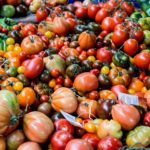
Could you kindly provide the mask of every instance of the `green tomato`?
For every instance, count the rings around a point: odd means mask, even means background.
[[[9,18],[14,16],[15,12],[15,10],[14,6],[10,5],[6,5],[2,6],[2,8],[0,10],[0,15],[3,17],[9,17]]]
[[[17,74],[17,68],[15,67],[11,67],[6,71],[7,75],[8,75],[12,77],[15,77]]]

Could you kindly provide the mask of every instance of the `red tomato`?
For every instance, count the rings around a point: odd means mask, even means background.
[[[27,60],[25,64],[24,65],[25,69],[24,74],[27,78],[31,78],[31,79],[35,78],[41,74],[44,68],[44,66],[43,59],[39,57],[37,57],[30,60]]]
[[[94,150],[90,143],[82,139],[74,139],[69,142],[68,143],[66,146],[65,150]]]
[[[125,44],[123,43],[127,40],[128,36],[128,33],[124,30],[116,30],[113,34],[112,38],[112,42],[117,46],[121,46],[123,44]]]
[[[111,91],[118,96],[119,92],[123,93],[127,93],[127,90],[125,86],[123,85],[114,85],[116,86],[112,86]]]
[[[48,13],[46,9],[44,8],[39,8],[36,12],[36,18],[38,22],[42,21],[42,20],[46,19],[46,18],[48,15]]]
[[[140,29],[135,29],[130,31],[130,38],[131,38],[135,39],[139,42],[143,41],[144,37],[144,35],[143,30],[139,28]]]
[[[24,36],[33,35],[37,33],[37,29],[35,25],[30,23],[28,24],[27,24],[22,28],[21,32],[23,35]]]
[[[54,68],[55,69],[53,69],[50,71],[50,75],[55,78],[57,78],[60,74],[59,70]]]
[[[104,30],[109,31],[109,32],[114,30],[115,24],[114,19],[111,17],[105,17],[107,18],[103,19],[101,26],[102,30]]]
[[[97,60],[100,60],[102,62],[106,62],[110,63],[112,60],[112,52],[110,50],[109,51],[107,47],[103,47],[103,48],[98,49],[96,55]]]
[[[134,39],[127,39],[129,40],[125,41],[124,46],[124,52],[129,55],[131,56],[135,54],[137,52],[138,48],[138,42]]]
[[[115,16],[113,17],[115,24],[115,25],[120,24],[125,20],[121,17],[119,16]]]
[[[100,8],[95,4],[92,4],[88,6],[88,17],[92,19],[95,19],[96,14]]]
[[[51,138],[50,143],[53,149],[54,150],[65,150],[65,148],[68,142],[72,139],[73,139],[73,136],[69,133],[66,131],[58,130],[60,131],[56,131]]]
[[[122,148],[122,144],[121,141],[116,138],[108,136],[108,137],[103,138],[98,144],[98,150],[118,150],[121,146]]]
[[[114,10],[117,5],[117,2],[113,1],[107,1],[109,2],[105,3],[105,8],[112,11],[113,10]]]
[[[95,134],[91,133],[85,133],[87,134],[83,134],[85,135],[81,138],[88,142],[94,147],[92,148],[97,148],[98,142],[100,141],[99,137]]]
[[[125,11],[126,11],[128,15],[132,14],[134,11],[134,7],[133,3],[129,2],[125,2],[127,1],[123,2],[122,6],[120,7]]]
[[[144,121],[143,121],[145,125],[150,127],[150,111],[146,113],[144,117]]]
[[[70,30],[73,30],[76,24],[76,23],[75,19],[71,18],[67,18],[66,22],[67,21],[68,22],[70,26]]]
[[[136,55],[135,56],[133,60],[135,65],[140,68],[143,69],[148,69],[148,67],[150,63],[150,52],[148,51],[141,51],[143,52],[139,53]]]
[[[95,17],[95,19],[97,23],[101,23],[103,20],[105,18],[109,16],[109,11],[107,9],[103,8],[101,9],[97,12],[97,13]]]
[[[87,55],[90,56],[94,56],[96,52],[97,51],[93,48],[87,50]]]
[[[86,18],[87,16],[87,8],[85,7],[80,7],[76,9],[75,14],[78,18]]]
[[[65,131],[71,134],[75,133],[74,132],[74,126],[69,123],[66,119],[60,119],[54,122],[55,129],[56,131],[61,130]]]
[[[125,25],[121,24],[117,24],[114,29],[114,31],[121,30],[125,30],[126,29]]]

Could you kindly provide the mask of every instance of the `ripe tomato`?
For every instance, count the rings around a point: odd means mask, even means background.
[[[119,92],[126,93],[127,93],[127,90],[125,86],[123,85],[114,85],[116,86],[112,86],[111,91],[118,96]]]
[[[50,75],[55,78],[57,78],[60,74],[59,70],[54,68],[55,69],[53,69],[50,71]]]
[[[75,19],[71,18],[67,18],[67,20],[65,20],[69,23],[70,29],[71,30],[73,30],[76,24],[76,23]]]
[[[129,40],[125,41],[124,46],[124,50],[126,53],[127,54],[131,56],[135,54],[137,52],[138,48],[138,42],[134,39],[127,39]]]
[[[100,141],[99,137],[95,134],[89,133],[85,133],[87,134],[83,134],[85,135],[81,138],[83,139],[91,144],[93,147],[94,148],[96,149],[99,141]]]
[[[30,23],[28,24],[27,24],[21,29],[21,33],[24,37],[30,35],[36,34],[37,33],[37,29],[35,25]]]
[[[48,13],[46,9],[44,8],[39,8],[36,12],[36,18],[38,22],[42,21],[42,20],[46,19],[46,18],[48,15]]]
[[[65,150],[94,150],[90,143],[82,139],[74,139],[69,142],[68,143],[66,146]]]
[[[75,133],[74,132],[74,126],[70,124],[67,120],[62,118],[63,119],[59,119],[54,122],[55,129],[56,131],[61,130],[65,131],[71,134]]]
[[[125,2],[127,1],[123,2],[122,6],[120,7],[125,11],[126,11],[128,15],[132,14],[134,12],[134,8],[133,3],[129,2]]]
[[[101,26],[102,30],[105,30],[110,32],[114,30],[115,24],[114,19],[111,17],[107,17],[103,19]]]
[[[69,133],[67,131],[59,130],[60,131],[56,131],[51,138],[50,143],[53,149],[56,150],[65,150],[65,148],[68,142],[73,139],[73,136]]]
[[[109,1],[106,3],[105,4],[104,8],[105,8],[112,11],[113,10],[114,10],[117,5],[117,0],[116,2],[114,1]]]
[[[139,53],[136,55],[135,56],[133,60],[134,64],[138,67],[142,69],[148,69],[148,67],[150,63],[150,52],[148,51],[141,51],[143,52]]]
[[[24,87],[20,94],[17,95],[18,101],[20,105],[20,106],[24,107],[32,105],[36,100],[36,95],[33,89],[28,87],[25,88]]]
[[[101,23],[103,20],[105,18],[109,16],[109,13],[107,9],[103,8],[101,9],[96,13],[95,20],[97,23]]]
[[[110,50],[109,51],[107,47],[103,47],[103,48],[98,49],[96,55],[97,60],[100,60],[102,62],[106,62],[110,63],[112,60],[112,52]]]
[[[144,34],[142,29],[138,27],[138,29],[131,30],[130,33],[130,38],[131,38],[135,39],[139,42],[143,41],[144,37]]]
[[[126,28],[126,26],[122,24],[117,24],[114,29],[114,31],[121,30],[125,30]]]
[[[118,16],[114,16],[113,18],[115,23],[115,25],[123,23],[124,19],[122,17]]]
[[[128,36],[128,33],[124,30],[116,30],[113,34],[112,38],[112,42],[117,46],[121,46],[123,44],[125,44],[123,43],[127,40]]]
[[[93,91],[89,93],[89,99],[96,100],[100,99],[99,98],[99,94],[98,91]]]
[[[96,14],[100,8],[95,4],[92,4],[88,6],[88,17],[92,19],[95,19]]]
[[[145,125],[150,127],[150,111],[146,113],[144,117],[144,121],[143,121]]]
[[[25,66],[24,74],[26,77],[31,79],[35,78],[41,74],[44,68],[44,66],[43,59],[39,57],[36,57],[30,60],[26,60],[23,64],[24,68]]]
[[[121,146],[122,148],[122,144],[121,141],[116,138],[108,136],[108,137],[103,138],[98,144],[98,150],[118,150]]]
[[[80,7],[76,9],[75,13],[76,17],[81,18],[86,18],[87,16],[87,8],[85,7]]]

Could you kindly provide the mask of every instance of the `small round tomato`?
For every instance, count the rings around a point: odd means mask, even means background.
[[[20,105],[20,106],[24,107],[32,105],[36,100],[36,95],[33,89],[28,87],[25,88],[24,87],[20,94],[17,95],[18,101]]]
[[[96,128],[95,124],[91,122],[88,122],[84,124],[84,129],[89,133],[96,133]]]
[[[69,88],[72,87],[73,83],[71,79],[68,77],[67,76],[64,80],[64,86]]]
[[[36,18],[38,22],[42,21],[42,20],[46,19],[46,18],[48,15],[48,13],[46,9],[44,8],[39,8],[36,12]]]
[[[96,54],[96,50],[93,48],[87,50],[87,55],[90,56],[94,56]]]
[[[57,131],[56,131],[51,138],[50,143],[52,147],[52,149],[57,150],[64,150],[68,142],[72,139],[73,139],[73,137],[69,132],[61,130]]]
[[[148,51],[141,51],[143,52],[139,53],[136,55],[135,56],[133,60],[134,64],[138,67],[142,69],[148,69],[148,67],[150,63],[150,52]]]
[[[92,19],[95,19],[96,14],[100,8],[95,4],[92,4],[88,6],[88,17]]]
[[[87,8],[85,7],[80,7],[76,9],[75,13],[76,17],[81,18],[86,18],[87,16]]]
[[[40,101],[43,103],[44,102],[48,102],[49,98],[49,96],[47,95],[43,95],[40,97]]]
[[[62,85],[64,81],[64,78],[61,76],[59,76],[56,80],[56,84],[58,84]]]
[[[54,68],[54,70],[53,68],[50,72],[50,75],[55,78],[57,78],[60,74],[59,70],[58,70]]]
[[[96,100],[100,99],[99,98],[99,94],[98,91],[93,91],[89,93],[89,99]]]
[[[98,150],[117,150],[122,147],[122,145],[121,141],[116,138],[108,136],[109,137],[106,137],[101,140],[100,141],[98,144]]]
[[[65,20],[69,23],[70,29],[71,30],[73,30],[76,24],[76,23],[75,19],[71,18],[67,18],[67,20]]]
[[[34,24],[28,23],[30,24],[26,24],[22,29],[21,32],[23,36],[25,36],[32,35],[37,33],[37,29]]]
[[[111,90],[114,94],[118,96],[118,95],[120,92],[123,93],[127,93],[128,92],[125,86],[123,85],[114,85],[116,86],[112,86]]]
[[[144,117],[144,120],[143,121],[145,125],[150,127],[150,111],[146,113]]]
[[[103,19],[101,26],[102,30],[105,30],[110,32],[114,30],[115,24],[114,19],[111,17],[105,17],[107,18]]]
[[[87,134],[83,134],[85,135],[81,138],[88,142],[94,147],[92,148],[97,148],[98,142],[100,141],[99,137],[95,134],[89,133],[85,133]]]
[[[122,9],[127,12],[128,16],[129,15],[133,13],[135,8],[134,7],[133,3],[132,2],[128,2],[127,1],[123,2],[123,4],[121,6]]]
[[[123,43],[127,40],[128,36],[128,33],[124,30],[116,30],[113,34],[112,38],[112,42],[117,46],[121,46],[123,44],[125,44]]]
[[[143,41],[144,37],[144,34],[142,29],[138,27],[138,28],[130,31],[130,38],[131,38],[135,39],[139,42]]]
[[[15,84],[14,82],[13,89],[16,91],[21,91],[23,88],[23,83],[21,82],[16,82]]]
[[[106,62],[110,63],[112,60],[112,52],[110,50],[109,51],[107,47],[103,47],[103,48],[98,49],[96,55],[97,60],[100,60],[102,62]]]
[[[117,24],[114,29],[114,31],[121,30],[125,30],[126,28],[126,26],[122,24]]]
[[[129,40],[125,41],[124,46],[124,52],[129,55],[131,56],[135,54],[137,52],[138,48],[138,42],[134,39],[127,39]]]
[[[58,120],[54,122],[55,129],[56,131],[61,130],[65,131],[71,134],[75,133],[74,132],[74,126],[69,123],[66,119],[58,119]]]

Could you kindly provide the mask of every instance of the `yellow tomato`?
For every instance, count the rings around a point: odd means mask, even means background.
[[[47,33],[46,31],[44,35],[48,38],[52,38],[54,35],[54,33],[50,31],[47,31]]]
[[[15,42],[16,41],[12,38],[7,38],[6,43],[8,45],[13,45]]]
[[[7,47],[7,51],[14,51],[14,47],[16,46],[13,45],[8,45]]]
[[[97,130],[95,125],[93,124],[95,123],[89,122],[84,124],[84,128],[87,132],[92,133],[96,133]]]
[[[128,89],[128,93],[131,94],[135,94],[135,90],[133,89]]]
[[[21,47],[19,46],[15,46],[14,49],[14,53],[15,51],[18,55],[21,51]]]
[[[14,82],[13,89],[16,91],[21,91],[23,88],[23,83],[21,82],[16,82],[15,84]]]
[[[17,71],[19,74],[23,74],[24,72],[24,68],[25,67],[22,66],[18,67]]]
[[[108,74],[110,70],[108,66],[103,66],[101,69],[101,73],[104,74]]]
[[[86,59],[94,63],[96,59],[94,56],[90,56]]]

